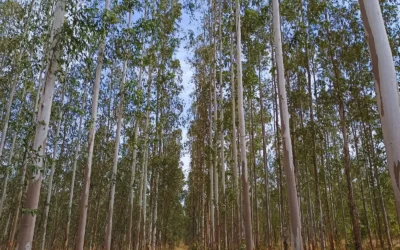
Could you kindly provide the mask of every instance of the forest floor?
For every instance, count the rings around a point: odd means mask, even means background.
[[[175,248],[175,250],[188,250],[189,249],[188,246],[184,245],[184,243],[181,243],[180,245]]]

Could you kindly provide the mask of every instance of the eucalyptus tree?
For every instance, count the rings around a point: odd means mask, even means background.
[[[279,3],[277,0],[273,0],[273,10],[274,44],[276,55],[276,59],[278,78],[278,89],[280,112],[281,129],[283,145],[284,161],[284,167],[287,180],[290,215],[292,246],[294,249],[299,250],[303,248],[301,230],[301,223],[299,203],[293,164],[293,159],[292,144],[290,136],[289,120],[285,82],[285,74],[283,62],[280,18]]]
[[[118,119],[117,123],[115,144],[113,164],[110,189],[110,198],[108,216],[107,221],[105,241],[105,249],[109,250],[111,246],[112,226],[112,222],[114,206],[114,201],[116,180],[118,161],[120,142],[121,129],[123,120],[124,104],[124,94],[125,96],[124,90],[126,81],[127,61],[126,59],[123,63],[122,75],[122,79],[120,87],[120,99],[118,108],[117,113]],[[130,26],[132,19],[132,10],[130,10],[128,16],[128,21],[127,25]]]
[[[242,171],[243,205],[243,211],[244,223],[246,238],[246,246],[247,250],[251,250],[255,248],[254,247],[252,232],[251,211],[250,206],[249,189],[248,180],[247,159],[246,155],[245,126],[244,116],[243,97],[242,73],[241,48],[241,34],[240,11],[240,1],[236,0],[236,48],[237,52],[236,57],[237,70],[238,92],[238,111],[239,115],[240,149]]]
[[[49,123],[53,97],[56,78],[56,74],[59,69],[59,64],[58,60],[60,59],[62,50],[61,46],[62,42],[61,38],[62,32],[62,26],[64,22],[65,8],[65,3],[63,0],[59,0],[56,5],[56,9],[54,13],[54,18],[51,35],[49,42],[51,49],[51,55],[46,68],[47,69],[43,93],[40,103],[41,103],[38,115],[38,122],[36,126],[35,138],[33,145],[33,160],[35,165],[35,169],[32,169],[32,178],[28,186],[27,193],[27,198],[24,207],[24,213],[21,219],[18,243],[18,249],[31,249],[35,226],[36,217],[40,192],[42,177],[43,158],[46,142],[49,127]]]
[[[375,86],[376,98],[379,111],[387,156],[387,160],[396,204],[397,216],[400,225],[400,189],[399,185],[400,163],[400,156],[399,152],[400,142],[400,135],[398,129],[399,124],[400,126],[399,108],[398,104],[399,100],[396,73],[392,53],[385,28],[385,24],[382,15],[381,8],[378,1],[366,1],[360,0],[359,3],[369,49],[371,55],[372,69],[375,80]]]
[[[43,250],[45,247],[46,236],[47,228],[47,224],[49,213],[51,198],[52,196],[53,182],[55,170],[57,159],[58,139],[60,132],[61,125],[63,116],[63,111],[62,111],[64,103],[65,91],[65,84],[62,88],[60,110],[58,110],[58,116],[55,135],[54,137],[53,156],[52,154],[51,165],[50,174],[48,182],[47,193],[45,211],[43,226],[41,245],[41,249]]]
[[[97,112],[99,91],[103,62],[104,53],[105,49],[105,40],[107,33],[107,26],[103,25],[102,35],[100,39],[98,54],[97,59],[97,66],[95,75],[95,79],[93,87],[92,97],[91,122],[89,131],[88,152],[87,165],[85,166],[84,177],[83,189],[81,195],[80,216],[75,248],[78,250],[82,250],[84,246],[85,233],[86,229],[87,213],[88,206],[89,192],[91,173],[93,153],[94,143],[96,131]],[[110,1],[106,0],[105,5],[104,17],[108,16],[108,12]]]

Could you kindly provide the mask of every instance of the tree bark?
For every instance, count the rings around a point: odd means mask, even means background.
[[[85,237],[87,218],[87,214],[90,186],[94,144],[95,137],[96,131],[97,120],[98,102],[100,85],[103,62],[105,49],[105,44],[106,30],[102,35],[99,47],[98,55],[97,60],[97,66],[95,76],[95,81],[93,87],[92,105],[91,116],[91,122],[89,131],[88,146],[88,156],[87,161],[84,172],[84,176],[83,187],[81,196],[80,209],[80,214],[77,233],[75,249],[78,250],[83,250]],[[110,4],[110,0],[105,0],[105,11],[107,12]]]
[[[272,247],[271,244],[271,229],[270,211],[269,188],[269,179],[268,166],[267,157],[265,128],[264,115],[263,91],[262,87],[261,78],[261,52],[259,52],[259,63],[258,76],[259,90],[260,114],[262,133],[262,140],[263,162],[263,166],[265,173],[264,177],[266,197],[266,223],[267,221],[266,230],[266,243],[268,248]]]
[[[235,218],[233,219],[234,223],[235,238],[233,246],[239,247],[240,238],[239,231],[240,224],[239,220],[240,216],[239,205],[240,201],[239,188],[238,165],[237,152],[237,148],[236,137],[237,139],[236,130],[236,102],[235,91],[234,60],[234,43],[233,34],[230,34],[230,75],[231,91],[232,113],[232,137],[231,141],[232,147],[232,155],[233,163],[232,167],[233,173],[233,178],[235,198],[235,207],[234,211]],[[233,2],[230,2],[230,8],[231,20],[230,20],[232,29],[234,27],[234,23]]]
[[[78,158],[80,151],[80,144],[82,132],[83,115],[80,115],[78,129],[78,136],[76,142],[76,150],[75,150],[73,166],[71,182],[70,189],[68,205],[67,219],[67,223],[65,237],[64,246],[64,250],[68,250],[69,237],[70,231],[71,213],[72,209],[72,205],[74,194],[75,181],[76,173]],[[87,88],[85,85],[85,88],[83,96],[83,104],[82,109],[84,113],[86,106],[87,92]]]
[[[125,60],[123,64],[122,79],[120,90],[120,102],[118,108],[117,114],[118,116],[117,121],[116,136],[114,150],[113,166],[112,170],[110,188],[110,197],[107,221],[104,248],[106,250],[110,250],[113,224],[113,220],[114,204],[117,173],[118,161],[120,141],[121,127],[122,127],[124,112],[124,102],[125,88],[127,65],[127,60]],[[132,18],[132,11],[129,11],[128,26],[129,28]]]
[[[246,245],[246,250],[253,250],[254,246],[252,232],[251,212],[250,203],[249,193],[248,178],[248,173],[246,153],[246,141],[244,113],[243,96],[242,73],[241,50],[241,33],[240,10],[240,0],[236,0],[236,38],[237,54],[236,58],[237,68],[238,90],[238,111],[239,115],[240,147],[240,154],[242,170],[242,183],[243,205],[243,214],[245,231]]]
[[[35,137],[33,145],[33,149],[37,156],[33,160],[35,164],[35,169],[32,174],[32,178],[29,184],[27,192],[27,198],[25,202],[23,214],[20,225],[20,229],[18,243],[18,249],[21,250],[31,249],[35,226],[36,217],[39,199],[42,177],[41,172],[43,165],[43,159],[49,127],[50,116],[52,104],[57,70],[58,72],[59,66],[58,61],[62,52],[59,32],[64,22],[65,4],[65,0],[58,0],[56,6],[53,25],[50,40],[52,56],[47,66],[47,71],[44,88],[41,99],[41,103],[38,115],[38,122],[36,126]]]
[[[52,161],[49,179],[48,181],[47,194],[45,206],[45,212],[44,216],[43,229],[41,243],[41,250],[44,250],[47,230],[47,224],[50,207],[50,205],[52,194],[53,182],[55,170],[55,167],[57,160],[58,139],[60,131],[62,120],[63,113],[62,110],[62,106],[59,111],[59,113],[56,130],[54,141],[53,152]],[[61,105],[63,105],[65,92],[64,88],[62,91]]]
[[[372,62],[372,69],[375,80],[375,86],[376,98],[381,121],[387,159],[395,200],[398,222],[400,225],[400,185],[399,181],[400,171],[400,114],[398,88],[395,68],[392,54],[383,19],[379,1],[375,0],[359,0],[361,15],[363,22]]]
[[[291,228],[292,244],[293,250],[298,250],[302,249],[301,222],[299,204],[297,194],[297,190],[294,172],[292,147],[290,135],[289,121],[286,90],[284,74],[283,55],[282,50],[280,17],[279,10],[279,0],[273,0],[273,16],[274,38],[274,42],[276,54],[278,78],[278,90],[280,110],[282,141],[283,139],[284,164],[284,168],[287,180],[290,216]]]

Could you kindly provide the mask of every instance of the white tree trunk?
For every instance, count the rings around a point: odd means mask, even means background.
[[[136,121],[134,133],[134,141],[132,157],[131,172],[130,188],[129,203],[129,220],[127,238],[128,236],[128,250],[131,250],[132,246],[132,235],[133,215],[133,209],[134,191],[133,187],[135,179],[137,155],[137,141],[139,129],[139,121]]]
[[[299,203],[295,178],[293,162],[293,155],[290,134],[289,118],[287,101],[287,97],[285,85],[284,71],[283,56],[281,38],[280,16],[279,9],[279,0],[273,0],[273,22],[274,38],[278,77],[278,89],[280,112],[282,137],[284,157],[284,168],[287,180],[290,216],[291,229],[292,247],[294,250],[298,250],[302,249],[301,223]]]
[[[222,199],[223,199],[222,203],[223,215],[222,213],[223,219],[223,246],[227,249],[227,235],[226,214],[226,198],[225,194],[226,190],[225,179],[225,157],[224,152],[225,148],[224,137],[224,125],[223,127],[224,116],[223,103],[224,105],[223,92],[223,76],[222,78],[223,64],[222,59],[223,55],[223,51],[222,28],[222,6],[221,6],[219,18],[219,43],[220,47],[219,50],[220,54],[219,59],[220,70],[219,74],[220,90],[220,128],[221,160],[221,171],[222,193]]]
[[[236,137],[237,139],[236,128],[236,106],[235,87],[234,64],[234,48],[233,33],[230,36],[230,59],[231,63],[230,68],[231,95],[232,109],[232,137],[231,142],[232,146],[232,150],[233,166],[232,166],[234,178],[234,189],[236,201],[235,216],[237,217],[234,219],[235,227],[235,234],[236,238],[234,246],[237,247],[237,243],[239,242],[239,229],[240,225],[239,220],[240,215],[239,212],[240,202],[239,187],[238,167],[237,150]],[[230,11],[232,18],[231,23],[233,29],[235,23],[234,17],[233,8],[233,2],[231,2],[230,7]]]
[[[150,113],[151,105],[150,107],[151,95],[151,91],[152,75],[153,69],[152,65],[150,65],[149,70],[149,72],[147,84],[147,93],[146,114],[146,118],[145,127],[144,134],[145,132],[144,149],[144,156],[143,168],[144,172],[143,181],[143,201],[142,205],[143,217],[143,246],[147,248],[146,233],[146,228],[147,210],[146,212],[147,204],[147,179],[149,152],[149,133],[150,117]]]
[[[125,60],[123,65],[122,80],[120,90],[120,101],[117,116],[118,114],[117,124],[115,144],[114,151],[114,155],[112,172],[111,177],[111,185],[109,207],[107,220],[105,240],[104,249],[109,250],[111,246],[112,227],[113,211],[114,207],[115,191],[117,174],[118,160],[121,129],[123,121],[124,93],[126,78],[127,64],[127,60]],[[132,18],[132,11],[129,12],[128,26],[129,28]]]
[[[24,250],[31,249],[35,226],[36,216],[39,200],[42,177],[41,172],[43,165],[43,158],[49,126],[50,116],[56,78],[56,73],[59,68],[58,60],[59,60],[61,51],[60,44],[60,36],[57,34],[64,23],[65,7],[65,0],[58,0],[56,7],[51,37],[50,39],[52,55],[47,67],[47,71],[43,93],[41,99],[41,103],[38,115],[38,122],[36,126],[35,138],[33,145],[33,149],[37,155],[34,160],[36,168],[32,174],[32,178],[29,184],[27,192],[27,198],[25,204],[25,211],[21,219],[18,243],[18,250]]]
[[[214,135],[213,139],[215,140],[215,144],[213,150],[214,155],[213,160],[214,160],[212,164],[214,165],[213,170],[214,168],[214,180],[215,214],[215,239],[214,241],[216,245],[216,249],[220,249],[220,241],[219,237],[220,233],[219,204],[219,183],[217,158],[218,154],[217,150],[218,136],[218,110],[217,87],[217,79],[216,75],[217,67],[216,69],[217,64],[216,63],[217,57],[216,52],[217,54],[216,45],[216,39],[214,36],[214,47],[213,70],[213,80],[214,110],[214,124],[215,128]]]
[[[97,61],[97,65],[94,84],[93,89],[92,104],[91,117],[91,123],[89,131],[88,148],[88,154],[87,163],[85,168],[84,175],[83,188],[81,196],[80,213],[75,249],[78,250],[83,250],[85,233],[86,229],[87,215],[88,204],[90,183],[91,173],[93,154],[94,143],[96,130],[99,92],[103,62],[104,57],[105,45],[105,41],[106,33],[104,33],[100,42]],[[105,10],[108,11],[110,3],[110,0],[105,0]]]
[[[56,131],[54,141],[53,152],[50,176],[49,177],[47,190],[47,194],[45,206],[45,210],[43,226],[42,237],[41,246],[41,250],[44,250],[45,246],[45,242],[47,230],[48,214],[49,216],[50,205],[52,193],[53,181],[55,171],[55,167],[57,159],[56,160],[58,145],[58,139],[60,131],[62,120],[62,111],[60,107],[59,115],[57,123]],[[63,91],[61,101],[61,105],[63,105],[64,99],[64,89]]]
[[[135,126],[134,137],[134,141],[132,157],[131,174],[130,186],[129,205],[129,214],[128,235],[128,250],[132,249],[132,237],[133,217],[133,207],[134,191],[133,187],[135,179],[137,155],[137,151],[138,147],[137,145],[139,129],[140,119],[137,119]],[[139,88],[141,88],[142,77],[143,71],[143,67],[141,66],[139,74]]]
[[[159,177],[159,173],[158,171],[156,175],[155,186],[155,190],[154,207],[154,214],[153,218],[154,222],[153,221],[152,238],[152,246],[151,248],[152,250],[156,250],[156,238],[157,226],[156,228],[157,219],[158,213],[157,215],[158,209],[157,211],[158,207],[158,193]]]
[[[398,86],[393,58],[380,7],[378,0],[359,0],[360,8],[372,62],[372,68],[375,80],[375,88],[376,96],[381,122],[388,164],[395,200],[398,222],[400,225],[400,183],[399,179],[400,173],[400,116],[399,101]]]
[[[212,246],[213,246],[213,242],[215,229],[214,210],[214,167],[213,154],[214,153],[210,152],[210,164],[209,168],[210,188],[210,193],[209,202],[210,206],[211,226],[210,231],[211,238],[209,237],[211,245]],[[210,121],[209,128],[209,144],[210,150],[211,152],[213,148],[212,125],[213,121],[212,116],[212,95],[213,97],[212,90],[212,85],[210,85],[210,93],[209,114],[209,123]]]
[[[66,236],[64,244],[64,250],[67,250],[68,248],[70,229],[71,215],[73,198],[74,196],[74,189],[75,183],[76,173],[78,158],[80,151],[80,142],[82,134],[83,115],[80,115],[78,129],[78,136],[76,142],[76,147],[74,155],[74,160],[73,165],[71,182],[70,189],[68,207],[67,217]],[[83,96],[83,102],[82,111],[84,112],[86,107],[87,91],[88,88],[85,85],[85,88]]]
[[[238,106],[239,120],[240,142],[240,149],[242,172],[242,182],[243,204],[243,213],[245,233],[246,243],[246,250],[253,250],[254,246],[252,233],[252,229],[251,214],[249,192],[248,177],[247,160],[246,156],[245,125],[244,114],[243,95],[242,74],[241,51],[241,33],[240,10],[240,0],[236,0],[236,24],[237,54],[236,58],[237,64],[238,93]]]

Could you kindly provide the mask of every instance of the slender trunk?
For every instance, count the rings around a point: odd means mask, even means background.
[[[340,198],[341,211],[342,219],[343,228],[344,236],[345,249],[347,249],[348,245],[347,234],[347,228],[345,219],[344,208],[343,200],[344,199]],[[337,182],[338,184],[340,197],[343,197],[342,186],[340,180],[342,179],[341,170],[338,166],[338,172],[339,174],[337,176]],[[334,140],[334,144],[335,146],[335,142]]]
[[[11,213],[9,213],[4,229],[3,236],[2,234],[2,239],[6,239],[7,235],[7,234],[9,231],[8,227],[9,228],[10,221],[12,216],[11,217]]]
[[[231,141],[232,147],[232,153],[233,163],[232,167],[233,171],[233,178],[235,198],[235,212],[234,225],[235,235],[234,246],[239,248],[240,237],[239,230],[240,224],[239,220],[240,216],[239,205],[240,201],[239,188],[238,167],[237,150],[236,137],[237,139],[236,130],[236,102],[235,91],[234,60],[234,51],[233,34],[230,34],[230,74],[231,91],[232,113],[232,137]],[[233,1],[230,5],[231,21],[231,27],[233,28],[234,24]]]
[[[156,250],[156,236],[157,228],[156,226],[158,213],[157,215],[158,208],[157,206],[158,194],[159,176],[159,172],[157,172],[156,176],[155,185],[155,189],[154,206],[153,222],[152,235],[152,246],[151,248],[152,250]]]
[[[23,165],[22,169],[21,178],[18,194],[17,203],[17,207],[15,211],[15,215],[13,224],[9,238],[9,242],[6,250],[10,250],[14,248],[14,241],[18,223],[20,210],[21,210],[22,198],[24,190],[26,173],[28,163],[27,154],[27,150],[25,150]]]
[[[395,68],[391,49],[385,27],[379,2],[371,0],[372,1],[359,0],[360,8],[372,62],[372,69],[375,80],[375,86],[376,98],[381,121],[387,159],[395,200],[398,222],[400,225],[400,185],[399,181],[400,171],[400,113],[398,87]]]
[[[213,151],[212,153],[213,147],[213,140],[212,125],[213,121],[212,116],[212,83],[210,86],[210,93],[209,114],[209,145],[211,153],[210,154],[209,170],[210,186],[210,198],[209,202],[210,206],[210,215],[211,229],[210,227],[211,233],[211,248],[213,248],[213,241],[215,233],[215,229],[214,210],[214,170]]]
[[[258,78],[259,88],[260,110],[260,115],[262,131],[262,138],[263,164],[263,168],[265,172],[264,179],[265,184],[266,200],[266,223],[267,221],[266,230],[266,241],[267,247],[271,248],[271,238],[270,231],[271,227],[270,212],[269,188],[268,166],[267,157],[265,128],[264,117],[264,113],[263,92],[261,80],[261,52],[259,52],[259,61]]]
[[[370,185],[372,190],[372,196],[374,211],[375,211],[376,221],[377,228],[376,229],[378,236],[379,242],[382,249],[384,248],[384,242],[382,234],[382,229],[381,220],[379,215],[378,198],[377,189],[375,186],[375,180],[374,182],[375,176],[373,170],[375,164],[374,163],[372,158],[374,154],[374,149],[373,151],[374,145],[370,146],[370,143],[368,139],[364,139],[366,140],[362,144],[365,145],[367,158],[368,160],[369,169],[368,169]],[[363,131],[365,136],[363,137],[368,137],[369,134],[365,125],[364,119],[362,119],[362,123]],[[372,137],[371,141],[373,145]],[[367,173],[367,169],[366,167],[366,171]]]
[[[379,197],[380,208],[382,213],[383,220],[385,228],[385,234],[388,245],[389,250],[393,249],[392,248],[392,243],[388,221],[385,204],[384,205],[384,200],[382,194],[382,189],[380,183],[379,175],[378,171],[377,164],[373,163],[372,165],[373,165],[374,176],[376,180],[377,191],[379,192],[377,196]],[[376,147],[374,145],[372,132],[371,125],[368,125],[368,128],[369,136],[371,139],[371,144],[373,149]],[[374,160],[376,158],[374,150],[372,150],[371,154]],[[368,112],[367,115],[369,116]]]
[[[138,147],[137,143],[138,139],[141,118],[139,114],[137,116],[136,124],[135,122],[134,141],[132,158],[131,173],[130,187],[129,206],[128,210],[129,212],[128,237],[128,250],[131,250],[131,248],[135,248],[136,250],[136,246],[137,245],[133,246],[132,237],[133,231],[132,233],[133,221],[133,203],[134,193],[133,186],[134,184],[137,160],[136,158],[137,156]],[[139,75],[139,88],[141,91],[142,87],[143,67],[143,60],[141,60]],[[139,219],[138,226],[140,225],[140,219],[141,217],[139,215]],[[142,198],[140,198],[139,202],[140,202]],[[142,190],[141,192],[140,190],[140,196],[141,194]]]
[[[108,214],[107,220],[105,240],[104,247],[105,250],[110,250],[111,245],[112,227],[114,207],[115,192],[117,173],[118,161],[120,141],[121,127],[122,127],[124,112],[124,102],[125,88],[127,65],[127,60],[125,60],[123,66],[122,76],[122,80],[120,88],[120,101],[117,113],[118,116],[117,121],[116,137],[115,141],[114,152],[113,167],[110,182],[111,180],[110,189],[110,197]],[[132,16],[132,12],[129,13],[128,28],[131,22]]]
[[[358,212],[354,199],[354,193],[352,184],[351,173],[351,161],[349,151],[349,147],[347,131],[345,117],[344,104],[342,98],[343,97],[339,97],[339,111],[341,123],[341,128],[343,139],[343,147],[345,162],[345,173],[347,185],[348,193],[349,210],[353,228],[353,233],[354,239],[355,249],[362,249],[362,244],[360,227],[359,223]]]
[[[338,102],[338,106],[340,119],[340,127],[343,139],[344,167],[348,194],[348,204],[349,208],[350,216],[352,223],[354,243],[354,246],[356,250],[362,249],[362,243],[360,226],[359,221],[358,210],[355,203],[353,185],[352,186],[351,167],[351,161],[350,157],[348,137],[346,121],[345,110],[345,104],[341,86],[340,83],[341,76],[340,75],[340,69],[334,57],[334,51],[330,42],[328,44],[328,54],[332,63],[334,76],[333,82],[336,93],[336,97]],[[329,27],[327,29],[327,36],[329,41],[331,41]],[[328,22],[329,20],[325,11],[325,17]]]
[[[98,55],[97,60],[97,65],[95,77],[95,81],[93,87],[92,107],[91,114],[91,122],[89,131],[88,146],[88,156],[87,161],[84,172],[84,176],[83,187],[81,195],[80,212],[80,216],[78,226],[75,249],[78,250],[83,250],[85,237],[87,218],[87,211],[88,205],[91,173],[92,167],[93,155],[94,143],[96,131],[98,102],[100,85],[103,62],[105,49],[105,44],[106,30],[102,35],[99,47]],[[110,0],[105,0],[105,11],[108,11],[110,3]]]
[[[251,144],[251,148],[253,171],[253,190],[254,194],[253,195],[254,199],[252,205],[253,203],[254,211],[255,233],[254,237],[255,243],[255,248],[258,249],[259,247],[259,229],[258,214],[257,189],[256,162],[255,150],[254,139],[254,131],[253,110],[254,110],[253,106],[253,102],[254,101],[250,100],[250,132],[251,130],[250,136]]]
[[[94,245],[94,250],[96,247],[96,243],[98,227],[98,221],[99,217],[100,209],[102,203],[101,198],[101,192],[99,192],[99,193],[96,200],[97,200],[96,209],[96,214],[93,228],[92,229],[92,233],[90,237],[89,246],[89,250],[93,250],[92,245]],[[95,243],[92,242],[95,241]],[[100,185],[102,184],[101,182]]]
[[[243,204],[243,212],[246,240],[246,250],[253,250],[254,246],[252,232],[251,212],[250,203],[249,193],[248,178],[247,159],[246,155],[245,126],[245,120],[243,100],[242,70],[241,53],[241,34],[240,11],[240,0],[236,0],[236,28],[237,54],[236,58],[237,64],[238,94],[238,108],[239,116],[240,138],[240,150],[242,170],[242,182]]]
[[[146,247],[147,246],[146,242],[146,222],[147,214],[146,210],[147,206],[147,181],[148,167],[149,149],[149,145],[148,143],[150,130],[149,132],[150,114],[150,110],[151,90],[152,76],[153,68],[150,64],[149,73],[147,84],[147,92],[146,115],[146,119],[144,132],[145,134],[144,147],[144,152],[143,173],[144,171],[143,178],[143,194],[142,198],[143,198],[142,204],[143,218],[143,230],[142,247]]]
[[[273,104],[274,114],[274,120],[275,142],[275,151],[276,159],[278,167],[277,179],[278,193],[278,197],[279,223],[280,227],[279,233],[281,248],[283,247],[283,219],[282,215],[283,207],[283,200],[282,189],[283,189],[282,185],[283,181],[282,179],[281,158],[280,144],[279,135],[278,110],[278,100],[277,87],[275,81],[275,71],[273,71],[272,74],[272,79],[274,94],[274,100]],[[275,62],[274,57],[274,53],[272,50],[272,62]]]
[[[139,120],[137,120],[135,124],[134,137],[134,141],[132,157],[131,172],[130,188],[129,203],[129,220],[127,238],[128,236],[128,250],[131,250],[132,246],[132,236],[133,216],[133,208],[134,192],[133,187],[135,179],[137,155],[137,142],[139,130]]]
[[[367,211],[366,206],[364,191],[363,182],[361,177],[361,179],[360,184],[362,200],[364,213],[366,220],[367,231],[368,231],[369,242],[371,249],[374,249],[372,237],[369,220]],[[358,136],[357,136],[355,127],[354,126],[353,132],[354,142],[356,155],[357,163],[360,164],[358,146]]]
[[[13,136],[10,152],[8,161],[6,173],[3,182],[2,194],[0,200],[0,219],[2,214],[4,204],[6,199],[7,193],[7,187],[8,183],[9,175],[12,170],[12,166],[14,154],[15,144],[16,146],[17,133],[15,132]],[[26,88],[24,88],[22,96],[22,98],[25,98],[26,90]],[[20,113],[22,109],[22,108],[23,107],[19,108],[16,117],[18,118]],[[1,154],[0,157],[1,159]]]
[[[323,227],[324,225],[322,215],[322,207],[320,194],[319,189],[319,177],[317,164],[316,141],[316,135],[313,104],[313,99],[311,87],[311,75],[309,66],[308,61],[308,50],[306,45],[306,56],[307,64],[306,68],[307,74],[307,85],[309,101],[309,108],[310,112],[309,113],[311,125],[311,129],[312,143],[311,148],[313,170],[314,174],[315,186],[315,192],[316,206],[317,204],[319,214],[318,227],[320,234],[319,239],[320,237],[320,245],[322,250],[325,249],[324,229]]]
[[[225,191],[226,193],[225,176],[225,157],[224,152],[225,148],[224,137],[224,127],[223,123],[224,119],[223,101],[224,103],[223,94],[223,64],[222,60],[223,54],[222,26],[222,6],[220,6],[219,21],[219,51],[220,55],[219,58],[219,63],[220,69],[219,69],[220,99],[220,128],[221,160],[221,171],[222,193],[222,212],[221,214],[223,218],[223,246],[226,250],[227,246],[227,236],[226,205],[226,198]]]
[[[45,212],[44,216],[43,229],[41,243],[41,250],[44,250],[47,230],[48,214],[49,216],[50,205],[52,194],[53,182],[55,170],[55,167],[57,160],[58,139],[60,131],[62,120],[62,111],[60,108],[57,124],[56,131],[54,139],[53,152],[52,161],[49,179],[48,182],[47,190],[47,194],[45,206]],[[63,105],[64,97],[64,89],[63,91],[61,101],[61,105]]]
[[[143,182],[145,181],[144,178],[144,164],[142,164],[141,175],[141,179],[139,193],[139,214],[137,223],[136,227],[136,231],[135,250],[138,250],[140,245],[139,243],[140,237],[140,228],[142,216],[142,208],[143,192],[144,186]]]
[[[78,136],[76,142],[76,149],[74,154],[74,158],[70,188],[69,199],[68,203],[67,222],[65,237],[64,246],[64,250],[67,250],[68,248],[70,229],[71,217],[72,205],[74,194],[75,181],[76,173],[78,158],[80,151],[80,143],[82,132],[83,115],[80,115],[78,129]],[[82,110],[85,111],[86,105],[87,92],[87,88],[85,85],[85,88],[83,96],[83,103]]]
[[[23,214],[20,225],[20,230],[18,242],[18,250],[31,249],[35,226],[36,217],[40,193],[42,177],[41,172],[43,165],[43,158],[49,126],[50,116],[56,78],[56,73],[59,68],[58,60],[59,60],[62,49],[61,50],[60,35],[58,33],[64,22],[65,4],[64,0],[59,0],[56,7],[53,26],[50,39],[52,56],[47,67],[47,71],[45,83],[41,99],[41,103],[38,115],[38,122],[36,126],[35,138],[33,145],[33,150],[39,154],[34,160],[36,168],[32,175],[32,177],[28,187],[27,198],[24,206],[26,212]]]
[[[302,249],[301,222],[299,204],[298,200],[296,183],[294,174],[292,146],[290,136],[289,119],[284,74],[283,56],[282,51],[281,32],[279,8],[279,0],[273,0],[273,13],[274,35],[274,40],[276,53],[278,76],[278,88],[279,102],[281,113],[280,117],[281,119],[281,123],[284,157],[284,168],[287,180],[290,216],[291,228],[292,244],[293,250],[298,250]]]

